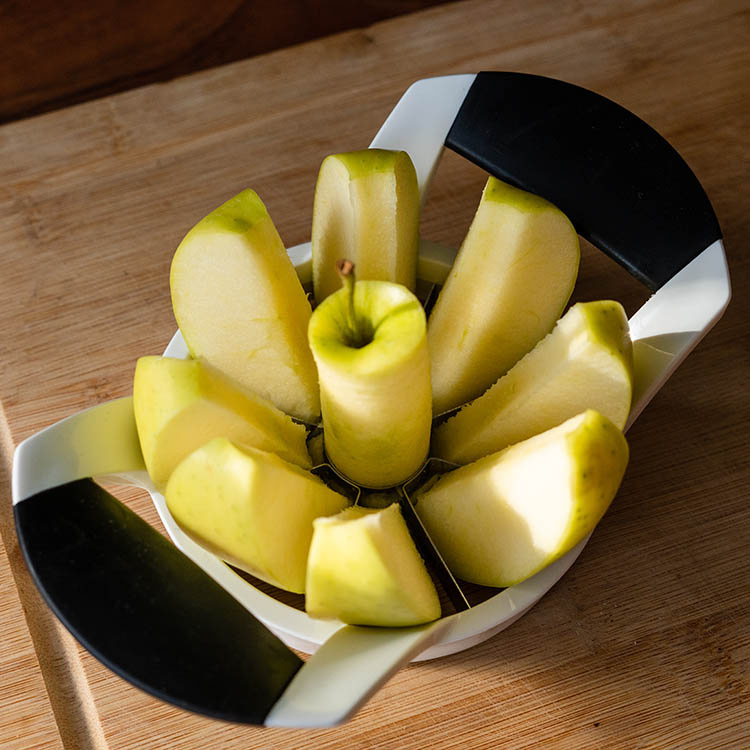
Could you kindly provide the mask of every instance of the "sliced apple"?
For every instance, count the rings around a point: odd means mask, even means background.
[[[418,248],[419,194],[416,172],[407,152],[374,149],[329,155],[321,165],[315,192],[312,231],[312,251],[314,296],[318,304],[341,287],[334,265],[340,258],[348,258],[357,265],[359,279],[383,280],[399,283],[414,291]]]
[[[416,297],[402,285],[381,281],[355,281],[351,278],[346,287],[325,299],[314,311],[309,328],[309,341],[319,370],[325,448],[329,458],[339,471],[356,484],[376,488],[393,486],[410,478],[426,459],[429,446],[431,419],[431,393],[424,310]]]
[[[230,380],[218,370],[201,361],[152,356],[139,358],[136,366],[133,389],[135,418],[143,455],[150,476],[156,486],[162,488],[178,463],[191,452],[213,438],[223,436],[240,443],[276,453],[286,460],[305,468],[312,466],[306,445],[306,429],[267,401]]]
[[[541,434],[447,474],[425,492],[416,494],[416,510],[451,571],[461,579],[486,586],[507,587],[523,581],[571,549],[593,530],[609,506],[621,482],[628,459],[628,446],[622,433],[610,420],[594,411],[589,410]]]
[[[322,516],[338,513],[350,503],[346,498],[332,490],[316,476],[270,453],[235,444],[224,438],[216,438],[187,456],[172,473],[166,487],[165,498],[171,514],[183,530],[198,543],[224,560],[280,588],[299,593],[304,593],[308,553],[313,530],[313,520]]]
[[[352,507],[335,516],[316,519],[307,570],[306,611],[314,617],[338,619],[348,624],[395,627],[417,625],[437,619],[441,613],[436,589],[410,536],[397,503],[380,510]]]
[[[274,403],[281,411],[313,424],[320,417],[316,370],[306,339],[311,307],[277,231],[262,202],[253,190],[245,190],[219,207],[190,230],[175,252],[171,268],[170,283],[174,315],[191,354],[203,358],[251,390]]]
[[[428,321],[428,333],[433,389],[433,409],[435,414],[446,412],[479,396],[551,330],[562,313],[573,290],[578,270],[580,251],[578,235],[566,216],[546,200],[490,177],[486,185],[477,211]]]
[[[627,318],[621,305],[613,300],[575,304],[544,339],[486,392],[435,429],[432,446],[433,455],[457,464],[469,463],[555,426],[586,409],[594,409],[605,415],[620,429],[624,427],[631,405],[633,376],[632,351]]]

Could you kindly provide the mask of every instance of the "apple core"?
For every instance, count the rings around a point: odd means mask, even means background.
[[[348,261],[337,263],[344,287],[326,298],[313,312],[308,330],[309,342],[318,369],[325,449],[331,462],[341,474],[356,484],[372,488],[392,487],[407,480],[419,470],[427,457],[432,417],[432,402],[424,309],[413,293],[400,284],[381,281],[355,281],[353,264]]]

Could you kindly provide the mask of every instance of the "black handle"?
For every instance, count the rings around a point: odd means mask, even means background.
[[[89,478],[59,486],[22,500],[14,506],[19,541],[31,573],[50,607],[81,644],[117,674],[154,696],[183,708],[227,721],[261,724],[303,662],[219,585],[156,530]]]
[[[654,291],[659,288],[721,236],[720,227],[705,192],[686,162],[655,130],[623,107],[593,92],[559,80],[514,72],[482,72],[477,75],[449,132],[445,145],[499,178],[543,197],[559,207],[571,220],[579,233],[614,259]]]

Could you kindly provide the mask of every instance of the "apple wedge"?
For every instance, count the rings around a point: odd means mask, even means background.
[[[340,281],[336,273],[335,262],[346,257],[356,264],[360,279],[392,281],[415,291],[418,248],[419,192],[415,169],[407,152],[376,149],[358,151],[331,155],[325,158],[320,169],[315,192],[311,241],[312,245],[313,280],[314,296],[318,303],[340,288]]]
[[[349,504],[347,498],[335,492],[316,476],[270,453],[235,444],[224,438],[215,438],[186,457],[172,472],[165,491],[167,505],[174,519],[189,536],[222,559],[280,588],[297,593],[304,593],[308,553],[315,518],[340,512]]]
[[[219,207],[190,230],[175,252],[171,265],[170,284],[174,315],[191,354],[203,358],[241,384],[269,400],[286,413],[310,423],[316,422],[320,414],[316,370],[306,339],[311,307],[277,231],[262,202],[253,190],[245,190]]]
[[[580,248],[576,231],[565,215],[546,200],[490,177],[486,184],[477,211],[428,321],[428,345],[430,353],[433,390],[433,410],[435,414],[446,412],[479,396],[551,330],[563,311],[573,290],[579,266]]]
[[[345,275],[346,286],[324,300],[313,313],[309,328],[309,340],[319,372],[325,450],[330,460],[353,483],[374,488],[390,487],[405,481],[418,471],[427,456],[432,418],[429,361],[426,342],[424,310],[416,297],[402,285],[381,281],[354,281],[353,276]],[[352,264],[344,265],[350,275]]]
[[[594,409],[605,415],[620,429],[624,427],[631,406],[633,374],[632,344],[630,340],[627,318],[621,305],[613,300],[574,304],[547,336],[488,390],[434,430],[432,455],[457,464],[469,463],[544,431],[587,409]]]
[[[163,488],[172,471],[184,457],[213,438],[223,436],[240,443],[276,453],[283,458],[304,468],[312,466],[306,445],[306,429],[278,409],[271,403],[231,381],[221,372],[202,361],[153,356],[145,356],[137,361],[134,378],[133,399],[136,424],[143,455],[151,479],[158,488]]]
[[[410,536],[397,503],[380,510],[352,506],[334,516],[316,519],[308,563],[306,593],[306,611],[313,617],[338,619],[348,624],[392,627],[417,625],[437,619],[441,611],[436,589]]]
[[[607,418],[591,409],[541,434],[444,475],[430,489],[415,494],[415,508],[435,544],[454,575],[466,581],[493,587],[507,587],[523,581],[571,549],[593,530],[611,503],[621,482],[628,459],[628,447],[622,432]]]

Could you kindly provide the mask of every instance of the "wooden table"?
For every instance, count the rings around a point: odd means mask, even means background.
[[[448,5],[172,81],[0,127],[0,376],[2,480],[0,579],[0,745],[8,750],[47,748],[124,750],[128,748],[525,748],[750,748],[750,520],[748,282],[748,135],[750,131],[750,16],[743,0],[641,0],[617,3],[471,1]],[[324,731],[269,730],[220,724],[161,704],[114,676],[74,643],[40,601],[26,573],[13,532],[8,475],[14,445],[36,430],[84,407],[128,393],[136,357],[161,352],[174,330],[168,287],[170,257],[187,228],[226,198],[250,185],[262,195],[288,246],[309,238],[313,187],[320,160],[330,152],[364,147],[407,85],[420,77],[484,69],[520,70],[558,77],[594,89],[633,110],[666,136],[688,161],[705,187],[723,227],[735,297],[724,318],[673,377],[629,432],[632,461],[617,499],[574,567],[535,608],[507,631],[470,650],[403,670],[346,726]],[[423,219],[424,237],[459,244],[476,204],[485,176],[450,153],[444,160]],[[632,314],[646,292],[603,255],[585,246],[576,299],[616,296]],[[133,490],[125,498],[134,509],[158,525],[148,497]]]

